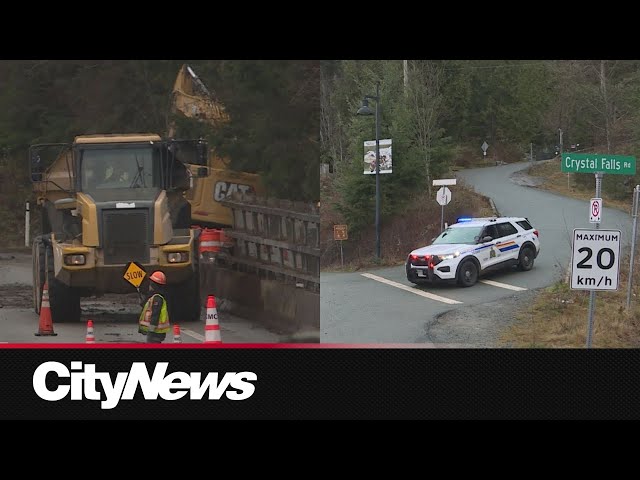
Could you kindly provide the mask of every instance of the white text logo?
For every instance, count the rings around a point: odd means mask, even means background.
[[[219,372],[209,372],[203,380],[201,372],[173,372],[167,375],[168,362],[158,362],[151,377],[144,362],[133,362],[129,372],[118,372],[114,382],[109,372],[96,372],[95,364],[83,364],[79,361],[72,361],[70,369],[62,363],[51,361],[40,364],[33,374],[33,387],[36,394],[41,398],[48,401],[59,401],[70,395],[71,400],[81,400],[85,399],[101,401],[101,409],[114,409],[121,400],[133,400],[139,385],[145,400],[155,400],[159,397],[164,400],[177,400],[189,394],[190,400],[201,400],[208,390],[208,400],[219,400],[224,393],[229,400],[245,400],[253,395],[256,387],[250,382],[258,380],[254,372],[226,372],[219,381]],[[46,380],[48,374],[56,375],[56,381],[47,386]],[[98,382],[102,385],[103,394],[95,389]],[[69,382],[61,382],[62,378],[70,378]]]
[[[248,185],[233,183],[229,183],[222,181],[216,183],[214,190],[214,200],[219,201],[223,200],[228,197],[229,197],[234,193],[239,191],[243,194],[253,193],[253,188]]]

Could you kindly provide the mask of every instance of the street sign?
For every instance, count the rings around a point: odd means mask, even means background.
[[[607,174],[635,175],[636,171],[636,158],[631,156],[596,154],[562,153],[561,171],[565,173],[592,173],[601,172]]]
[[[582,290],[617,290],[619,281],[620,248],[621,242],[621,230],[574,229],[573,234],[572,259],[571,289]]]
[[[482,144],[482,146],[481,147],[484,153],[485,151],[485,154],[489,146],[486,141]]]
[[[123,274],[124,279],[137,288],[140,286],[146,275],[146,273],[143,267],[135,262],[129,262],[125,268],[124,275]]]
[[[592,198],[590,201],[590,223],[601,223],[602,205],[602,198]]]
[[[347,240],[348,238],[348,234],[347,225],[334,225],[334,240]]]
[[[433,180],[433,186],[441,186],[452,185],[456,185],[457,180],[455,179],[441,179],[437,180]]]
[[[451,201],[451,197],[452,195],[450,190],[445,186],[446,187],[442,187],[438,190],[436,198],[437,198],[437,202],[442,206],[446,205]]]

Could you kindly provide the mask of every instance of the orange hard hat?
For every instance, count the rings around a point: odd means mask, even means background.
[[[166,277],[164,273],[160,271],[156,271],[151,274],[150,279],[152,281],[158,284],[165,285],[166,285]]]

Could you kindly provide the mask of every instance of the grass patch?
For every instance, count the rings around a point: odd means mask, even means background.
[[[410,250],[429,244],[432,238],[440,234],[441,208],[435,199],[435,188],[430,196],[426,191],[414,197],[405,211],[397,214],[392,218],[381,219],[381,260],[375,259],[375,225],[355,236],[349,231],[349,239],[343,242],[344,267],[341,265],[340,250],[340,242],[333,239],[333,225],[347,223],[333,207],[340,199],[339,192],[335,189],[331,177],[323,177],[321,181],[321,271],[352,271],[379,266],[394,266],[403,264]],[[492,216],[493,212],[488,198],[477,193],[471,187],[458,180],[457,185],[452,188],[452,201],[444,208],[444,221],[449,224],[454,223],[459,216]]]
[[[516,315],[516,322],[502,333],[497,345],[502,346],[526,348],[584,348],[586,344],[589,301],[589,291],[571,290],[568,282],[564,279],[541,291],[532,304],[524,305]],[[627,312],[626,304],[629,262],[628,258],[621,260],[620,282],[618,291],[604,291],[596,293],[592,347],[609,348],[635,348],[640,347],[640,262],[636,256],[634,264],[634,284],[632,289],[631,308]]]
[[[567,174],[561,172],[560,158],[536,163],[528,170],[530,176],[542,178],[544,181],[538,188],[554,192],[571,198],[588,201],[595,196],[595,178],[594,174]],[[614,198],[607,192],[607,188],[603,188],[602,193],[603,203],[606,208],[615,208],[630,213],[631,209],[632,197],[630,194],[627,199]],[[587,176],[592,179],[590,186],[581,184],[576,181],[576,175]]]
[[[499,345],[524,348],[585,348],[588,325],[589,291],[571,290],[568,280],[563,280],[541,291],[532,304],[524,305],[516,314],[516,322],[503,332],[499,340]],[[640,261],[637,255],[634,264],[634,275],[630,310],[626,309],[627,286],[629,271],[629,257],[621,259],[619,290],[596,292],[592,347],[609,348],[636,348],[640,346]],[[561,173],[560,159],[556,159],[549,161],[539,162],[529,169],[529,175],[543,179],[540,188],[573,198],[587,201],[595,195],[595,178],[590,187],[584,184],[584,178],[578,183],[575,175],[590,175],[588,174],[570,174],[568,183],[567,174]],[[616,208],[630,214],[632,197],[625,200],[614,198],[603,188],[602,196],[606,208]]]

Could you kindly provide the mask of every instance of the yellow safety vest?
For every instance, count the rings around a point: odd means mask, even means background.
[[[170,329],[170,325],[167,308],[167,302],[161,294],[155,294],[147,300],[139,318],[139,333],[145,334],[149,332],[160,333],[168,333]],[[157,327],[150,323],[152,311],[152,300],[157,295],[162,299],[162,306]]]

